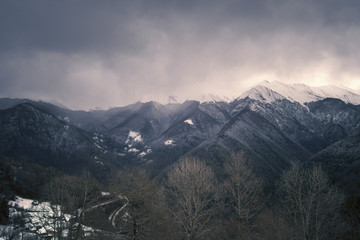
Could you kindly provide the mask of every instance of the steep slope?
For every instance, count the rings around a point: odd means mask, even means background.
[[[329,98],[316,102],[308,103],[307,105],[310,111],[314,116],[325,124],[335,124],[342,128],[347,135],[351,134],[355,131],[360,128],[360,106],[356,106],[342,101],[338,99]]]
[[[249,91],[244,95],[236,99],[228,105],[228,109],[231,119],[219,133],[217,137],[203,143],[190,153],[201,156],[205,159],[214,159],[221,164],[221,160],[229,156],[230,151],[236,151],[241,150],[246,151],[252,156],[254,163],[262,168],[262,172],[268,171],[277,174],[282,170],[288,168],[292,164],[307,160],[311,155],[344,138],[356,129],[359,129],[359,107],[339,100],[331,99],[326,99],[304,105],[297,102],[292,102],[276,92],[263,86],[260,86]],[[285,140],[279,141],[281,135]],[[247,120],[243,117],[247,115]],[[268,165],[268,169],[263,167]]]
[[[244,99],[238,99],[231,103],[229,108],[232,115],[236,114],[243,109],[249,109],[261,115],[280,130],[293,141],[298,143],[312,153],[319,151],[331,144],[346,136],[342,128],[335,124],[331,123],[325,123],[312,114],[306,107],[296,102],[294,103],[284,99],[267,102],[256,100],[247,97]]]
[[[152,159],[157,159],[152,164],[158,168],[165,166],[175,161],[180,157],[204,141],[216,135],[227,122],[229,121],[230,117],[226,109],[227,105],[225,102],[208,102],[202,103],[195,101],[187,101],[180,105],[175,109],[167,129],[156,139],[149,143],[153,150],[149,156]]]
[[[121,142],[125,141],[128,135],[129,131],[133,131],[140,132],[142,137],[146,141],[148,141],[155,137],[159,136],[161,132],[165,130],[168,125],[169,120],[171,116],[172,111],[172,106],[164,105],[154,102],[148,102],[146,103],[138,103],[121,108],[106,121],[103,126],[108,134],[114,137]]]
[[[312,157],[311,160],[312,162],[321,163],[330,173],[334,179],[334,181],[338,183],[349,191],[355,191],[360,194],[360,181],[359,177],[360,169],[360,130],[357,130],[354,134],[344,139],[333,144]]]
[[[211,159],[217,165],[222,165],[224,155],[228,156],[231,152],[244,151],[251,157],[253,166],[262,175],[271,178],[278,176],[285,170],[300,162],[308,158],[310,154],[306,149],[290,139],[285,135],[279,129],[258,113],[248,109],[244,109],[235,115],[223,128],[216,137],[203,143],[191,153],[205,159]]]
[[[168,129],[161,134],[161,138],[168,138],[173,137],[178,143],[183,137],[188,136],[195,135],[201,139],[208,138],[215,135],[224,125],[230,118],[230,117],[226,110],[225,106],[220,103],[210,102],[206,102],[201,104],[196,101],[187,101],[181,105],[177,108],[173,118],[172,118]]]
[[[70,173],[79,172],[84,168],[91,170],[99,176],[109,169],[115,162],[115,155],[108,152],[108,147],[103,144],[104,142],[108,143],[114,147],[117,144],[103,136],[100,140],[99,136],[95,136],[58,119],[54,116],[41,110],[29,103],[23,103],[12,108],[0,111],[0,154],[14,159],[25,160],[39,164],[47,167],[50,166],[55,167]]]
[[[274,125],[278,127],[281,131],[291,139],[304,147],[310,152],[315,153],[336,142],[347,136],[353,131],[360,127],[359,107],[351,103],[360,104],[360,95],[341,88],[332,86],[318,87],[310,87],[303,84],[285,84],[277,81],[273,82],[265,81],[249,90],[244,93],[230,104],[230,111],[233,115],[247,107],[257,112],[267,119]],[[340,99],[330,98],[336,97]]]
[[[109,118],[117,109],[103,110],[90,111],[76,110],[72,110],[59,105],[54,104],[42,101],[36,101],[28,99],[20,99],[0,98],[0,110],[11,108],[19,104],[23,103],[27,103],[31,104],[39,109],[43,111],[51,114],[56,117],[60,120],[67,122],[74,126],[81,128],[87,131],[97,131],[101,130],[101,124]]]

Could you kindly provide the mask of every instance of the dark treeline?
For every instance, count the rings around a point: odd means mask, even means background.
[[[51,232],[31,235],[33,239],[43,239],[46,235],[56,239],[183,239],[191,240],[200,239],[292,239],[297,240],[360,239],[359,216],[359,198],[354,194],[344,194],[331,181],[325,171],[318,165],[301,165],[290,170],[274,182],[269,183],[254,173],[244,153],[232,154],[223,167],[225,175],[219,179],[212,168],[199,159],[187,157],[180,160],[167,170],[162,177],[154,178],[146,169],[130,166],[112,174],[106,184],[101,184],[86,171],[79,176],[70,176],[53,169],[17,164],[7,160],[1,163],[0,177],[1,181],[1,192],[0,215],[1,224],[22,225],[9,217],[7,200],[14,199],[15,194],[50,202],[49,207],[54,214],[49,217],[38,216],[43,227],[49,225]],[[12,232],[12,239],[18,239],[21,232],[27,231],[24,223],[16,232]],[[91,227],[94,231],[87,231],[82,225]],[[34,170],[38,173],[35,177]]]

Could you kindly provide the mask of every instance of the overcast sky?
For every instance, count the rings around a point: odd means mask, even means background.
[[[277,80],[290,83],[304,83],[312,85],[333,84],[360,90],[360,1],[356,0],[200,0],[131,0],[127,1],[119,0],[5,0],[0,2],[0,97],[20,97],[49,100],[54,99],[73,109],[107,108],[113,106],[121,106],[138,101],[156,100],[166,103],[171,95],[180,100],[187,98],[198,98],[205,94],[216,94],[222,96],[238,96],[247,87],[263,80]]]

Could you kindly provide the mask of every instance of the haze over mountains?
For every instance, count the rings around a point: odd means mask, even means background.
[[[171,103],[164,105],[156,102],[138,103],[122,107],[112,108],[108,110],[74,111],[46,102],[4,98],[0,99],[0,137],[1,141],[0,154],[15,159],[26,159],[45,166],[52,166],[71,173],[86,168],[90,170],[99,178],[106,178],[107,174],[127,164],[143,165],[157,172],[186,155],[193,155],[206,160],[221,175],[221,167],[225,159],[231,152],[244,151],[251,157],[253,166],[257,172],[267,178],[272,178],[295,165],[308,160],[315,154],[317,161],[321,161],[322,151],[329,153],[334,152],[326,148],[343,148],[341,142],[353,137],[360,129],[360,95],[349,90],[332,86],[322,87],[311,87],[301,84],[288,84],[264,81],[230,101],[212,101],[202,102],[189,100],[182,103]],[[353,148],[358,149],[357,141]]]

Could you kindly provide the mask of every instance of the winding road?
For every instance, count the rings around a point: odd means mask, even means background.
[[[104,211],[103,209],[107,206],[121,201],[125,203],[120,206],[122,207],[116,207],[107,218],[109,220],[108,221],[114,230],[118,230],[116,224],[116,220],[118,217],[124,210],[128,205],[129,201],[127,197],[120,195],[117,196],[118,199],[116,199],[101,203],[88,208],[83,212],[89,214],[90,212],[95,211],[99,208],[102,208],[103,213]],[[96,231],[103,231],[102,229],[94,228],[92,228]]]
[[[114,229],[116,229],[116,225],[115,221],[120,212],[122,212],[127,205],[128,205],[129,201],[127,197],[121,196],[118,197],[122,197],[121,198],[126,200],[126,203],[120,208],[114,211],[109,217],[109,222],[111,222],[111,226],[112,225]]]

